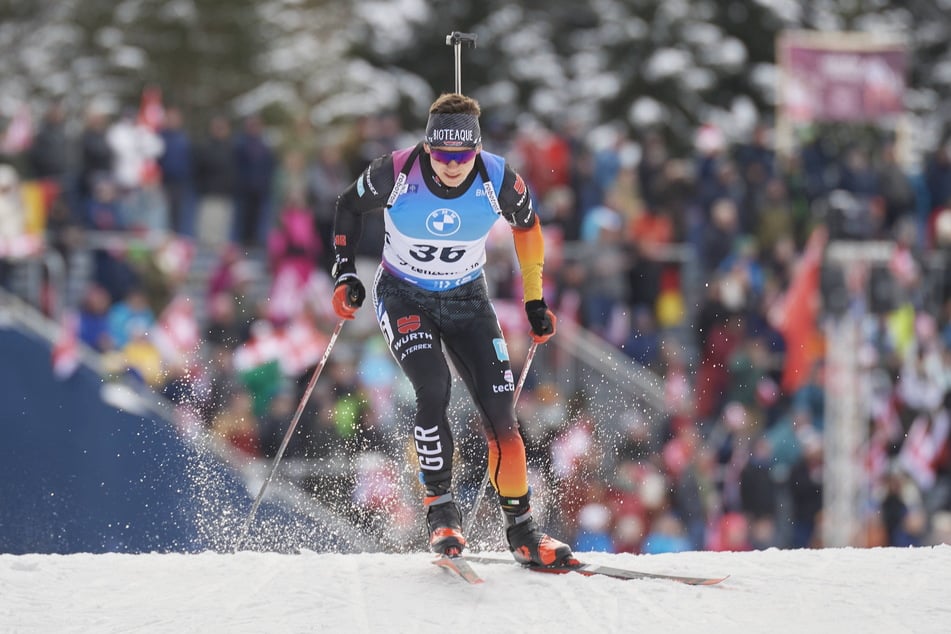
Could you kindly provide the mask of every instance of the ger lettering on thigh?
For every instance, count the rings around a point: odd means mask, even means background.
[[[414,388],[417,407],[413,423],[412,441],[417,454],[420,469],[424,482],[444,480],[450,476],[452,467],[453,439],[447,416],[451,385],[451,373],[445,358],[438,331],[431,318],[417,306],[391,295],[383,299],[378,297],[378,318],[392,354]]]

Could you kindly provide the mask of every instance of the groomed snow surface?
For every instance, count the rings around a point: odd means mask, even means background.
[[[918,633],[951,631],[951,546],[902,549],[840,549],[727,553],[698,552],[648,556],[588,554],[588,561],[663,573],[731,577],[716,587],[693,587],[666,581],[632,581],[534,573],[515,566],[474,565],[487,581],[472,587],[430,563],[431,554],[283,554],[244,552],[236,554],[146,554],[0,555],[0,633],[220,632],[225,633],[387,632],[438,633],[631,632],[648,633],[847,632]]]

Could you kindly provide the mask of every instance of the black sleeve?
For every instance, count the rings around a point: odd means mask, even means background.
[[[537,223],[537,214],[534,213],[531,194],[524,180],[506,163],[502,184],[498,193],[498,200],[503,216],[512,227],[522,229],[529,229]]]
[[[355,255],[358,242],[362,231],[364,214],[382,210],[386,204],[395,183],[392,154],[374,160],[344,192],[337,198],[334,222],[333,243],[336,263],[332,274],[336,277],[342,274],[355,272]]]

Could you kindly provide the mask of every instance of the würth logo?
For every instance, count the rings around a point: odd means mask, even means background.
[[[346,235],[339,234],[334,236],[334,242],[336,246],[347,246],[347,240]]]
[[[419,315],[408,315],[410,316],[402,317],[397,319],[397,329],[400,334],[406,334],[414,332],[420,328],[421,323]]]
[[[524,195],[526,191],[526,186],[521,176],[517,174],[516,180],[513,187],[517,194]]]

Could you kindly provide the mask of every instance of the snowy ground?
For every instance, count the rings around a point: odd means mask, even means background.
[[[621,581],[575,575],[551,576],[503,566],[476,566],[487,582],[471,587],[430,564],[430,555],[316,554],[285,555],[261,553],[176,555],[0,555],[0,631],[7,633],[218,632],[232,633],[369,632],[455,633],[460,632],[673,632],[789,633],[848,632],[918,633],[950,631],[951,546],[910,549],[779,551],[740,553],[687,553],[653,556],[591,554],[585,559],[656,572],[732,576],[717,587],[694,587],[663,581]]]

